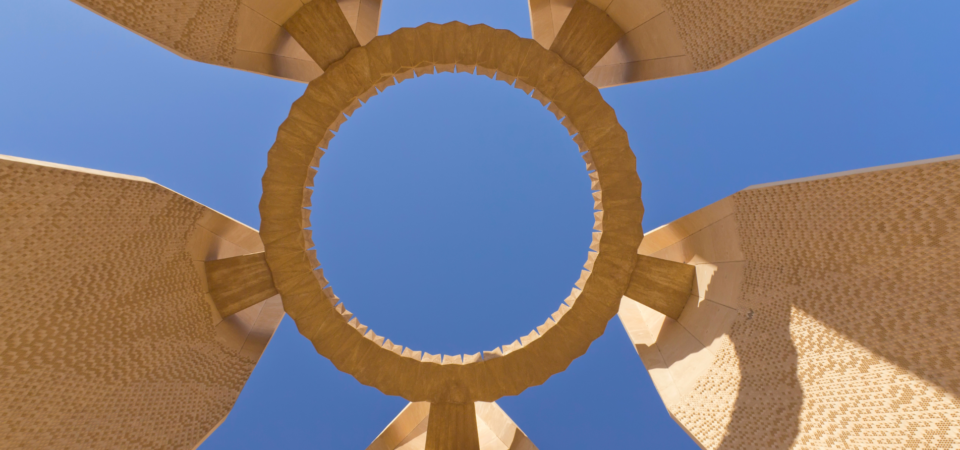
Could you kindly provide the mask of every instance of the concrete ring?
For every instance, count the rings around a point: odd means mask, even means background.
[[[268,155],[268,167],[262,180],[261,233],[267,260],[286,311],[318,352],[361,383],[409,400],[442,403],[491,402],[541,384],[586,352],[593,340],[602,335],[609,320],[615,315],[636,261],[637,250],[643,236],[641,225],[643,210],[635,157],[612,108],[602,98],[597,88],[558,56],[533,40],[521,38],[509,31],[454,22],[443,25],[427,24],[378,37],[362,47],[355,48],[309,84],[303,96],[295,101]],[[557,115],[581,148],[593,183],[597,208],[594,239],[585,269],[573,292],[554,316],[519,343],[504,346],[504,350],[444,359],[403,348],[373,334],[353,319],[330,289],[320,270],[311,236],[308,208],[315,168],[334,133],[361,102],[403,79],[436,71],[474,72],[496,78],[531,93]]]

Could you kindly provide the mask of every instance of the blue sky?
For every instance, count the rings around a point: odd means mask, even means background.
[[[342,127],[318,173],[314,218],[320,257],[338,294],[362,321],[395,342],[434,353],[471,353],[511,342],[542,322],[556,308],[578,276],[590,239],[592,203],[583,164],[561,126],[535,101],[501,83],[467,75],[442,74],[411,80],[372,99]],[[753,184],[960,153],[959,27],[960,1],[862,1],[719,70],[602,90],[630,137],[643,187],[645,229],[652,229]],[[184,60],[65,0],[0,2],[0,153],[147,177],[256,228],[259,223],[260,178],[277,128],[306,85]],[[364,448],[406,403],[403,399],[384,396],[334,369],[285,319],[228,418],[201,449]],[[498,402],[542,449],[697,448],[667,414],[617,318],[586,355],[544,385]],[[530,37],[526,1],[386,0],[382,13],[380,33],[428,22],[485,23]]]

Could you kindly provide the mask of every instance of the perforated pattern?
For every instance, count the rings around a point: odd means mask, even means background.
[[[707,448],[943,448],[960,448],[960,278],[956,269],[960,256],[960,161],[952,161],[744,191],[735,195],[742,248],[747,264],[737,320],[716,349],[713,366],[673,414]]]
[[[123,448],[162,449],[194,447],[225,417],[256,362],[219,342],[210,309],[203,297],[203,284],[186,245],[201,232],[197,224],[204,207],[156,184],[0,160],[0,289],[0,448]]]
[[[849,0],[663,0],[664,8],[672,13],[685,46],[694,61],[696,70],[707,70],[729,61],[763,44],[853,1]]]
[[[99,14],[168,48],[198,61],[224,65],[232,65],[234,56],[239,14],[239,0],[75,0]]]

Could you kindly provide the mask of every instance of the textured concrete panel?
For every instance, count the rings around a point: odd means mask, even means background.
[[[677,322],[633,301],[622,301],[620,316],[670,413],[705,448],[957,448],[960,444],[960,320],[960,281],[954,263],[960,259],[960,157],[942,159],[766,185],[742,191],[725,200],[647,234],[648,250],[677,261],[697,264],[697,288]]]
[[[284,23],[309,1],[295,0],[72,0],[76,3],[187,59],[239,69],[297,81],[308,82],[321,74],[322,70],[283,27]],[[350,28],[362,45],[377,35],[380,15],[380,0],[338,0],[337,3]]]
[[[599,87],[604,87],[673,76],[719,68],[850,4],[855,0],[589,0],[604,12],[623,30],[624,35],[587,74],[587,79]],[[529,0],[533,38],[546,47],[551,45],[569,16],[573,0]]]
[[[0,158],[0,290],[0,448],[126,448],[163,449],[196,447],[227,415],[284,313],[278,296],[221,320],[207,291],[203,261],[262,251],[258,232],[149,180],[9,157]]]

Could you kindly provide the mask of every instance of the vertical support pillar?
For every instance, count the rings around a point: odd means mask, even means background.
[[[558,54],[569,64],[585,75],[594,67],[597,63],[625,33],[605,12],[586,0],[577,0],[567,18],[561,27],[549,50]]]
[[[625,296],[649,307],[673,319],[679,318],[692,292],[696,275],[695,266],[638,254],[637,263],[626,291]]]
[[[430,407],[430,415],[428,424],[425,450],[480,450],[475,405],[472,401],[464,403],[432,403]]]
[[[207,278],[208,290],[216,306],[221,317],[226,317],[236,313],[278,294],[263,252],[204,262]]]
[[[342,10],[335,0],[313,0],[301,8],[298,12],[287,21],[283,26],[322,69],[326,70],[329,65],[341,59],[352,49],[360,46],[358,39]]]

